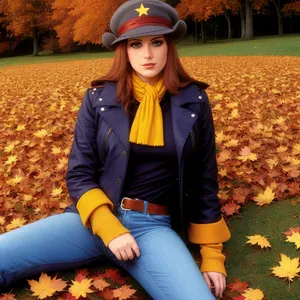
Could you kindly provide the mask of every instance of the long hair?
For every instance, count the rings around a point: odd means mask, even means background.
[[[91,82],[92,87],[99,86],[103,86],[105,81],[112,81],[117,82],[117,99],[118,103],[122,103],[127,113],[130,111],[130,106],[133,101],[132,78],[132,74],[133,70],[127,56],[127,40],[117,43],[112,67],[107,74]],[[166,65],[162,71],[165,86],[167,90],[171,95],[175,95],[179,93],[179,89],[187,86],[192,83],[193,83],[203,88],[207,88],[208,84],[199,81],[191,77],[184,69],[179,59],[177,50],[174,39],[169,35],[164,35],[168,48]]]

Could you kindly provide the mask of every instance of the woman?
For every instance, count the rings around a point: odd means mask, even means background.
[[[67,185],[74,204],[66,210],[64,214],[52,216],[0,236],[0,284],[9,284],[17,279],[44,271],[58,270],[77,267],[96,260],[108,259],[129,272],[154,299],[176,299],[185,300],[214,299],[211,291],[214,286],[214,294],[221,297],[225,288],[226,272],[224,266],[223,243],[231,237],[222,215],[217,195],[218,189],[213,121],[207,96],[205,92],[206,84],[195,80],[185,73],[178,58],[174,41],[184,37],[186,26],[172,7],[158,0],[146,1],[135,0],[124,3],[113,15],[110,25],[112,33],[105,33],[102,40],[104,45],[115,52],[114,64],[108,74],[92,83],[93,87],[87,91],[78,114],[67,174]],[[202,264],[200,272],[185,244],[186,240],[201,245]]]

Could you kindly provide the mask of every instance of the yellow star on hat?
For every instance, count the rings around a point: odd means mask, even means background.
[[[139,8],[135,9],[135,11],[139,12],[139,17],[143,15],[148,15],[147,11],[151,8],[145,8],[142,3]]]

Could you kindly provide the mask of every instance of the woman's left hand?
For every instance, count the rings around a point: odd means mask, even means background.
[[[226,286],[226,278],[224,274],[217,272],[202,272],[203,276],[210,290],[214,287],[215,293],[214,293],[216,297],[218,297],[222,298],[224,290],[225,290]]]

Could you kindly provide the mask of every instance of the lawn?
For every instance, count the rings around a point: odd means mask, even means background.
[[[290,56],[300,56],[300,34],[294,35],[272,36],[255,38],[254,40],[246,41],[238,39],[217,41],[211,41],[206,44],[196,43],[192,42],[190,37],[178,42],[179,56],[212,56],[216,55],[227,56],[269,55]],[[39,57],[34,57],[30,55],[7,58],[0,58],[0,67],[15,65],[29,64],[33,64],[45,62],[64,62],[74,60],[84,60],[114,57],[112,52],[100,51],[102,52],[90,53],[82,53],[60,54],[55,55],[41,52]]]

